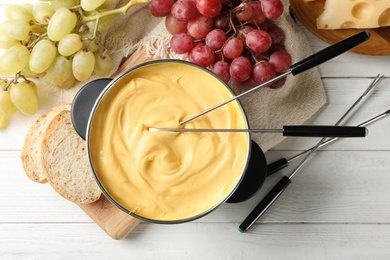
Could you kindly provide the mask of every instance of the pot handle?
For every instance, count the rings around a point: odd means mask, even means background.
[[[89,120],[91,114],[95,103],[101,93],[112,80],[111,78],[101,78],[92,81],[86,84],[78,91],[73,100],[71,108],[71,119],[73,126],[80,137],[84,140],[86,139],[86,133],[87,127]]]
[[[300,61],[292,65],[290,69],[293,75],[296,75],[307,70],[312,68],[329,60],[349,50],[366,41],[370,38],[370,33],[367,31],[363,31],[359,33],[328,47]]]
[[[290,136],[313,137],[365,137],[368,132],[367,128],[363,127],[343,126],[334,126],[312,125],[292,125],[288,126],[283,126],[283,136]]]

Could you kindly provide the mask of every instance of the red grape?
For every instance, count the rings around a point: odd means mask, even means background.
[[[282,49],[278,49],[270,55],[269,62],[275,72],[283,72],[287,71],[290,67],[292,62],[292,59],[289,53],[286,51]]]
[[[170,44],[172,52],[183,54],[187,53],[189,61],[210,69],[224,81],[227,82],[232,79],[240,83],[243,89],[257,86],[272,79],[290,68],[292,61],[291,57],[284,47],[285,36],[283,30],[273,21],[283,15],[284,9],[282,0],[150,0],[149,8],[153,15],[159,17],[165,16],[165,26],[168,32],[172,34]],[[270,88],[279,88],[285,84],[285,77],[269,85]]]
[[[227,38],[224,31],[220,29],[214,29],[207,34],[205,40],[205,44],[211,48],[213,50],[217,50],[221,49],[223,45]]]
[[[171,12],[172,14],[178,21],[186,23],[197,15],[198,13],[195,2],[194,2],[190,0],[179,0],[173,4]]]
[[[224,61],[229,63],[229,60],[224,57],[223,56],[222,52],[221,51],[217,51],[215,52],[214,53],[214,58],[215,56],[214,62],[220,61]]]
[[[224,46],[223,47],[223,53],[225,57],[232,59],[239,57],[243,51],[244,47],[244,42],[239,39],[235,37],[232,37],[226,41]]]
[[[235,8],[238,10],[236,14],[237,19],[239,19],[241,21],[245,21],[249,20],[252,16],[252,6],[247,3],[244,2],[237,7]]]
[[[256,52],[262,53],[265,52],[271,47],[272,43],[272,39],[270,35],[265,31],[257,29],[254,29],[247,34],[246,39],[246,45],[252,50]]]
[[[213,28],[213,23],[214,23],[212,18],[206,17],[200,14],[197,15],[197,16],[189,21],[187,25],[187,32],[196,39],[203,39]]]
[[[214,55],[212,52],[211,48],[201,43],[199,43],[189,52],[188,57],[190,61],[195,63],[201,66],[206,67],[210,66],[214,61]]]
[[[213,65],[212,70],[213,72],[220,77],[223,81],[227,83],[230,79],[231,78],[230,73],[230,67],[229,63],[222,61],[218,61]]]
[[[276,45],[282,44],[284,40],[284,31],[277,27],[273,27],[269,29],[268,32],[270,35],[273,41],[273,44]]]
[[[251,26],[247,25],[245,26],[241,29],[239,31],[237,37],[244,42],[246,41],[246,35],[251,31],[255,29]]]
[[[260,1],[255,1],[253,2],[249,2],[249,4],[252,8],[252,14],[250,20],[255,22],[257,24],[261,24],[266,20],[266,16],[264,15],[262,10]]]
[[[256,83],[261,84],[266,82],[274,78],[275,77],[275,73],[271,66],[266,60],[264,60],[257,62],[253,67],[253,78]]]
[[[178,21],[172,14],[168,14],[165,18],[165,26],[168,32],[173,35],[181,33],[185,33],[187,30],[187,23],[183,23]]]
[[[174,3],[174,1],[172,0],[151,0],[151,1],[149,4],[149,8],[153,16],[158,17],[163,17],[171,13],[171,9]]]
[[[284,86],[285,83],[287,79],[287,77],[283,77],[279,79],[272,83],[273,84],[268,85],[268,87],[273,89],[282,88],[280,87]],[[278,76],[278,75],[279,74],[275,75]]]
[[[283,14],[284,6],[282,1],[280,0],[261,0],[261,4],[262,10],[265,16],[269,19],[274,20],[278,18]]]
[[[220,12],[222,8],[222,4],[220,0],[196,0],[196,6],[199,12],[203,15],[209,17],[216,17]]]
[[[185,33],[181,33],[179,34],[173,35],[170,41],[170,45],[173,51],[178,54],[183,54],[189,52],[194,46],[193,37]]]
[[[246,80],[242,82],[240,82],[240,85],[246,89],[249,89],[259,85],[260,84],[256,83],[252,76]]]
[[[232,61],[232,62],[230,66],[230,73],[231,77],[235,79],[236,81],[241,82],[249,79],[251,75],[252,69],[252,65],[250,61],[245,57],[241,56],[236,58]]]
[[[226,29],[229,23],[229,16],[227,15],[223,15],[222,14],[218,15],[218,16],[214,18],[214,28],[219,29],[225,30],[225,27]]]

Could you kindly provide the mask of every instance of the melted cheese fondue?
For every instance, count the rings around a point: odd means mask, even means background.
[[[238,184],[249,153],[249,135],[245,133],[187,133],[149,132],[148,127],[226,128],[247,128],[246,122],[238,102],[234,101],[182,126],[178,125],[180,121],[232,97],[232,93],[217,79],[208,72],[186,63],[172,61],[169,62],[152,63],[133,70],[118,81],[106,92],[96,109],[90,127],[88,140],[90,159],[96,175],[104,190],[123,208],[143,218],[158,221],[175,221],[192,219],[208,212],[227,198]]]

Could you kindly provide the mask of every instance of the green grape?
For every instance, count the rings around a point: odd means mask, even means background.
[[[9,116],[11,116],[16,113],[16,108],[12,102],[10,96],[10,91],[6,90],[0,89],[0,112],[1,112]]]
[[[50,20],[48,24],[47,33],[50,40],[54,41],[58,41],[62,39],[64,37],[72,32],[75,27],[77,23],[77,15],[68,9],[64,7],[62,7],[56,11]]]
[[[18,110],[27,115],[32,115],[36,113],[38,109],[38,103],[37,96],[34,89],[36,86],[34,82],[30,81],[21,81],[12,85],[10,92],[10,96],[13,103]]]
[[[25,3],[20,5],[21,6],[25,9],[32,15],[33,4],[28,3]]]
[[[13,46],[18,45],[20,45],[20,41],[17,40],[12,38],[7,35],[3,34],[0,34],[0,48],[4,49],[8,49]]]
[[[101,54],[97,53],[96,55],[95,53],[95,66],[94,70],[95,74],[102,77],[107,76],[108,76],[112,68],[113,64],[111,57],[106,54]]]
[[[57,85],[58,87],[63,89],[67,89],[73,86],[75,82],[75,78],[72,73],[65,81]]]
[[[106,1],[104,0],[81,0],[80,3],[81,6],[83,10],[88,11],[92,11],[96,9],[100,6]]]
[[[30,12],[23,7],[19,5],[14,4],[10,4],[12,5],[8,5],[5,9],[4,12],[7,19],[15,19],[24,21],[28,23],[30,23],[30,21],[34,21],[34,19]]]
[[[46,73],[46,78],[48,82],[54,85],[59,85],[67,80],[70,76],[71,74],[73,77],[72,70],[72,63],[68,58],[61,56],[57,56],[55,60],[51,66],[49,68]]]
[[[41,73],[47,70],[53,62],[55,58],[57,53],[57,49],[55,45],[52,41],[45,39],[43,39],[38,42],[33,48],[31,54],[29,64],[30,70],[35,73]]]
[[[26,77],[30,78],[35,77],[39,74],[37,73],[32,72],[29,66],[29,64],[28,64],[21,70],[21,74],[25,76]]]
[[[41,34],[46,33],[46,28],[43,26],[39,26],[41,25],[33,24],[35,25],[31,25],[31,29],[33,33],[36,33]]]
[[[73,74],[76,79],[80,81],[84,81],[88,79],[92,74],[95,66],[95,58],[94,54],[90,51],[80,50],[74,55],[72,63],[72,68]]]
[[[18,40],[22,41],[26,41],[29,39],[31,31],[31,27],[29,23],[25,21],[16,19],[11,19],[4,21],[0,26],[0,32],[3,34],[7,35],[12,38]]]
[[[29,63],[30,53],[27,48],[23,45],[15,45],[10,48],[1,56],[0,61],[0,75],[13,75],[19,72]]]
[[[100,6],[101,8],[108,9],[112,9],[116,6],[117,2],[116,0],[105,0],[104,4]]]
[[[30,85],[34,92],[37,98],[38,94],[38,90],[37,86],[34,82],[30,81],[31,82],[34,84],[30,84]]]
[[[99,20],[98,27],[98,31],[101,32],[107,31],[114,23],[117,17],[117,14],[110,14],[112,15],[107,15],[100,18]],[[91,32],[93,33],[95,29],[96,23],[96,21],[94,20],[86,23],[86,24]],[[107,9],[102,9],[101,12],[108,11]]]
[[[89,51],[94,52],[96,52],[100,47],[100,45],[97,39],[95,38],[93,38],[93,33],[87,33],[82,36],[83,43],[84,41],[84,45]]]
[[[42,3],[38,3],[33,6],[32,14],[36,21],[41,24],[46,25],[48,24],[48,22],[55,12],[51,5],[50,4]]]
[[[69,9],[77,5],[77,1],[75,0],[52,0],[51,3],[52,6],[55,11],[59,10],[59,9],[64,7],[65,8]]]
[[[5,87],[7,83],[7,81],[3,79],[0,79],[0,90],[5,88]]]
[[[0,130],[6,128],[6,127],[8,124],[10,120],[10,116],[0,111]]]
[[[59,53],[63,56],[69,56],[75,53],[80,50],[83,46],[83,43],[81,39],[81,36],[75,33],[71,33],[64,37],[59,41],[58,48]]]

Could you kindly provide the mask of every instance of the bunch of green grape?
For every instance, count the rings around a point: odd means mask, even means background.
[[[13,115],[15,114],[17,109],[23,113],[27,115],[31,115],[36,113],[38,109],[37,92],[37,88],[36,84],[32,81],[24,79],[20,80],[20,79],[16,82],[14,81],[0,80],[0,129],[4,128],[8,123]]]
[[[0,129],[5,127],[16,110],[28,115],[35,114],[38,108],[37,95],[37,88],[34,82],[27,78],[44,76],[50,84],[63,88],[70,88],[75,82],[88,80],[93,73],[99,76],[107,76],[112,68],[112,60],[102,42],[101,33],[109,29],[114,22],[118,13],[124,13],[131,5],[127,5],[123,8],[110,10],[106,8],[110,0],[53,0],[32,4],[8,5],[4,10],[6,19],[0,26],[0,48],[4,50],[0,58]]]

